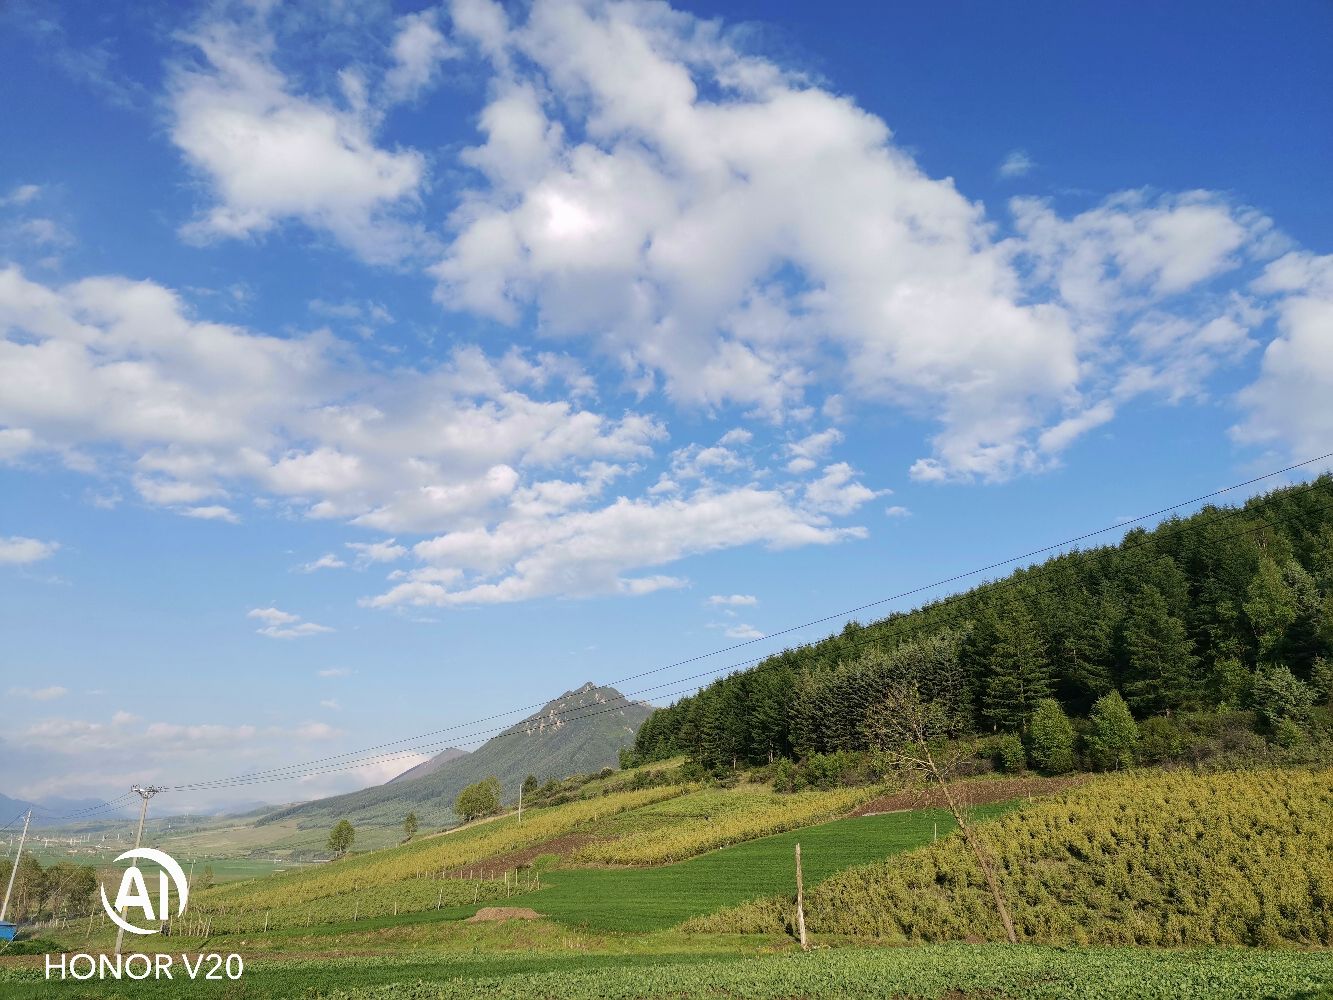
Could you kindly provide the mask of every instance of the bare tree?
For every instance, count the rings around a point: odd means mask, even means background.
[[[964,756],[956,743],[951,750],[945,742],[956,730],[953,720],[940,704],[923,702],[916,682],[896,681],[889,685],[879,702],[872,706],[865,724],[866,734],[872,746],[881,751],[899,768],[920,774],[937,785],[967,844],[983,873],[1010,944],[1017,943],[1017,936],[991,858],[967,819],[966,809],[950,783]]]

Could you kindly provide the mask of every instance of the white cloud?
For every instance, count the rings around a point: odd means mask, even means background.
[[[764,638],[765,634],[752,626],[744,623],[739,623],[726,628],[724,634],[729,638],[741,640],[754,640]]]
[[[532,306],[545,332],[588,338],[645,385],[660,381],[675,402],[711,409],[736,403],[777,422],[806,411],[812,385],[840,381],[841,397],[933,416],[939,428],[912,472],[920,480],[999,479],[1045,468],[1096,418],[1146,390],[1177,400],[1201,396],[1203,378],[1248,350],[1244,304],[1181,300],[1217,277],[1272,250],[1268,220],[1204,191],[1157,198],[1129,191],[1069,220],[1031,198],[1013,202],[1015,238],[998,239],[999,226],[948,181],[929,178],[894,141],[887,124],[852,103],[733,46],[723,26],[661,5],[546,1],[527,7],[524,22],[511,26],[496,6],[475,1],[455,11],[455,29],[487,52],[493,68],[492,99],[480,119],[482,141],[463,158],[483,175],[451,219],[452,242],[434,271],[444,304],[514,323]],[[1187,324],[1166,354],[1136,341],[1149,327]],[[821,459],[791,455],[791,472],[810,471]],[[1015,154],[1008,173],[1032,164]]]
[[[9,206],[23,206],[37,199],[42,193],[41,186],[34,184],[23,184],[15,186],[6,196],[0,196],[0,205]]]
[[[794,474],[804,473],[817,467],[818,461],[826,456],[834,446],[842,442],[844,438],[842,433],[835,428],[830,428],[820,432],[812,433],[804,438],[787,444],[786,451],[792,457],[787,466],[788,471]]]
[[[382,541],[370,543],[360,543],[352,542],[346,543],[346,547],[355,552],[358,565],[367,565],[373,563],[381,563],[394,562],[406,555],[408,550],[405,546],[398,544],[393,537]]]
[[[299,567],[300,572],[311,573],[323,569],[335,569],[344,567],[348,565],[334,553],[326,553],[318,558]]]
[[[341,678],[350,676],[354,672],[349,668],[324,668],[317,672],[318,676],[322,678]]]
[[[429,8],[421,12],[405,15],[398,19],[398,30],[392,44],[393,66],[385,76],[385,87],[390,101],[413,100],[430,83],[442,61],[456,54],[456,50],[439,30],[437,9]]]
[[[1036,165],[1027,152],[1020,149],[1016,149],[1009,152],[1001,162],[997,171],[999,176],[1004,179],[1011,179],[1026,176]]]
[[[903,518],[911,516],[911,512],[907,507],[899,505],[894,505],[885,509],[885,515],[892,518]]]
[[[400,259],[414,247],[418,235],[400,219],[399,210],[412,201],[423,181],[425,160],[417,151],[383,149],[374,143],[375,114],[365,105],[350,75],[343,78],[348,92],[345,106],[301,95],[272,63],[273,40],[261,26],[210,22],[188,37],[204,58],[202,66],[176,68],[171,81],[171,139],[209,184],[216,203],[184,231],[198,239],[245,237],[263,233],[284,220],[296,220],[332,236],[367,260],[380,263]]]
[[[401,605],[446,606],[508,602],[555,595],[575,596],[617,592],[635,594],[681,584],[677,578],[629,576],[636,569],[667,564],[693,554],[759,543],[773,549],[834,542],[864,536],[863,528],[833,526],[823,512],[798,506],[784,492],[747,486],[720,490],[702,488],[687,497],[633,500],[623,497],[600,509],[507,519],[495,527],[453,532],[416,544],[413,552],[424,567],[400,574],[401,583],[363,603],[374,608]],[[845,482],[842,489],[851,492],[855,485]]]
[[[234,524],[239,523],[239,517],[228,507],[221,505],[208,505],[184,508],[179,512],[184,516],[204,520],[219,520]]]
[[[339,702],[335,699],[321,699],[319,702],[320,707],[330,710],[336,711],[341,709]]]
[[[57,685],[53,685],[37,689],[16,687],[8,688],[8,695],[15,697],[20,697],[38,701],[54,700],[68,694],[68,688]]]
[[[856,471],[846,463],[837,463],[825,467],[820,478],[807,484],[804,491],[804,502],[811,509],[822,513],[844,516],[853,512],[866,502],[890,491],[873,491],[855,479]]]
[[[1303,460],[1333,451],[1333,334],[1333,255],[1320,256],[1293,251],[1269,265],[1255,287],[1259,293],[1275,296],[1279,336],[1268,344],[1264,352],[1258,378],[1238,395],[1247,416],[1231,431],[1236,439],[1244,443],[1276,446]]]
[[[754,595],[734,594],[730,595],[711,595],[706,602],[711,606],[727,606],[731,607],[742,606],[757,606],[758,600]]]
[[[276,639],[291,639],[335,631],[330,627],[302,620],[300,616],[273,607],[252,609],[247,613],[247,617],[265,623],[257,630],[257,634]]]
[[[52,556],[59,547],[59,543],[18,536],[0,537],[0,565],[25,565],[44,560]]]

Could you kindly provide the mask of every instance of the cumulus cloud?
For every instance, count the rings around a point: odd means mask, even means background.
[[[744,623],[740,623],[726,627],[724,634],[729,638],[741,640],[755,640],[764,638],[765,634],[752,626]]]
[[[457,53],[457,49],[450,44],[438,27],[438,10],[433,7],[420,12],[406,15],[398,19],[398,29],[392,44],[393,65],[385,76],[384,84],[389,101],[413,100],[433,79],[441,62]]]
[[[413,248],[418,234],[402,221],[401,209],[412,201],[423,181],[425,161],[418,151],[380,148],[375,141],[376,114],[368,107],[356,76],[344,75],[345,97],[341,104],[301,94],[272,63],[273,39],[261,25],[211,22],[201,25],[188,39],[203,59],[195,65],[178,65],[171,80],[171,139],[207,182],[215,203],[183,230],[195,239],[246,237],[264,233],[283,221],[293,220],[329,234],[367,260],[381,263],[400,259]],[[421,69],[417,47],[409,41],[396,68],[395,86],[416,85]]]
[[[305,573],[310,573],[325,569],[331,569],[344,568],[347,564],[334,553],[326,553],[318,558],[300,566],[299,571]]]
[[[256,630],[258,634],[275,639],[291,639],[335,631],[330,627],[302,620],[301,616],[272,607],[251,609],[247,614],[247,618],[258,620],[263,623],[260,628]]]
[[[1333,255],[1320,256],[1303,252],[1290,252],[1270,264],[1256,283],[1255,291],[1274,296],[1279,334],[1264,350],[1259,376],[1239,397],[1246,416],[1231,432],[1240,442],[1281,448],[1301,460],[1328,453],[1333,436],[1333,335]]]
[[[15,697],[20,697],[38,701],[54,700],[68,694],[68,688],[57,685],[35,688],[12,687],[8,689],[8,695]]]
[[[1218,276],[1272,249],[1268,220],[1205,191],[1157,198],[1129,191],[1071,219],[1030,198],[1012,204],[1014,236],[998,239],[1000,225],[946,180],[930,178],[895,141],[887,124],[850,101],[739,47],[724,27],[657,4],[537,2],[513,25],[496,4],[473,0],[455,12],[456,34],[474,41],[493,69],[492,97],[480,119],[481,141],[463,157],[482,177],[451,218],[452,242],[434,270],[444,304],[514,323],[534,307],[546,332],[584,337],[686,406],[742,405],[778,422],[808,409],[812,387],[831,377],[855,400],[930,415],[940,427],[911,473],[921,480],[998,479],[1047,467],[1079,436],[1132,396],[1153,390],[1176,400],[1199,394],[1204,377],[1245,353],[1254,316],[1245,302],[1181,302]],[[811,471],[820,458],[791,454],[792,472]],[[1010,176],[1031,165],[1016,153],[1005,162]]]
[[[537,516],[515,516],[491,528],[452,532],[418,543],[412,550],[422,567],[398,573],[398,582],[388,592],[366,599],[367,606],[449,606],[508,602],[555,595],[577,596],[610,593],[641,594],[682,584],[674,577],[629,575],[637,570],[667,564],[691,555],[758,543],[772,549],[836,542],[865,536],[864,528],[835,526],[821,507],[829,504],[803,505],[794,487],[786,490],[741,486],[724,489],[705,487],[685,496],[632,499],[621,497],[605,507]],[[853,509],[855,484],[845,480],[841,486],[847,496],[840,509]]]
[[[221,505],[207,505],[183,508],[180,512],[183,516],[204,520],[219,520],[234,524],[239,523],[239,517],[228,507]]]
[[[345,546],[354,552],[358,565],[367,565],[373,563],[383,563],[394,562],[407,554],[408,550],[405,546],[398,544],[394,538],[389,538],[378,542],[368,543],[348,542]]]
[[[59,543],[18,536],[0,537],[0,565],[25,565],[41,561],[52,556],[59,547]]]

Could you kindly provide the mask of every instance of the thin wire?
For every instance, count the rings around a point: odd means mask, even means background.
[[[318,761],[303,765],[290,765],[247,774],[174,786],[173,790],[233,787],[254,783],[266,783],[357,769],[379,763],[401,760],[443,745],[446,741],[433,742],[335,764]],[[1163,539],[1200,529],[1321,486],[1321,481],[1317,480],[1296,489],[1273,495],[1246,508],[1223,508],[1207,520],[1182,524],[1163,534],[1156,534],[1121,547],[1108,547],[1094,554],[1121,553],[1158,544]],[[869,642],[881,643],[894,637],[940,627],[939,615],[935,613],[940,607],[975,600],[976,590],[951,595],[919,610],[930,609],[931,617],[909,628],[909,615],[905,614],[888,628],[866,629],[866,635],[850,644],[857,647]],[[775,654],[765,656],[630,692],[636,695],[718,674],[768,659]],[[521,731],[511,725],[451,737],[448,742],[473,742],[491,734],[520,735]],[[1032,593],[1057,593],[1067,588],[1063,586],[1033,588],[1030,581],[1010,577],[990,585],[991,594],[1001,587],[1025,584]],[[1272,521],[1262,521],[1221,540],[1252,534],[1272,525]],[[617,706],[604,710],[571,717],[570,722],[622,710],[623,706]],[[577,706],[558,714],[561,718],[594,706]],[[629,702],[629,696],[621,694],[621,698]],[[1331,504],[1315,510],[1326,510]]]
[[[175,787],[182,789],[220,788],[292,780],[304,777],[354,770],[377,763],[405,759],[444,745],[439,743],[421,745],[368,759],[339,764],[330,764],[304,772],[289,774],[276,774],[266,777],[242,777],[203,782]],[[866,629],[862,637],[849,643],[854,648],[870,643],[881,644],[890,639],[902,636],[908,619],[905,615],[892,629]],[[738,668],[754,661],[745,662],[707,671],[688,678],[678,679],[631,693],[640,694],[646,691],[680,684]],[[1255,533],[1270,527],[1276,521],[1284,521],[1288,518],[1266,520],[1220,539],[1224,541]],[[1215,523],[1223,517],[1243,514],[1242,510],[1228,508],[1212,520],[1193,525],[1182,525],[1174,534]],[[503,726],[504,731],[488,730],[468,734],[467,743],[493,732],[499,732],[497,739],[505,735],[522,735],[521,731]],[[928,629],[938,629],[942,624],[937,615],[934,619],[921,622],[904,633],[909,635]],[[613,706],[570,719],[567,724],[586,720],[590,718],[623,710],[621,706]],[[1069,588],[1063,586],[1032,588],[1029,581],[1023,581],[1033,594],[1056,593]],[[932,606],[932,610],[940,605],[974,597],[974,591],[952,597]],[[1145,547],[1158,540],[1159,536],[1151,536],[1130,546],[1129,550]],[[1106,548],[1097,553],[1124,552],[1127,548]],[[992,586],[992,593],[1000,586],[1014,582],[1011,578]],[[1333,508],[1332,503],[1314,509],[1320,511]],[[670,694],[691,690],[691,685]],[[1290,496],[1289,492],[1273,499],[1283,499]],[[950,618],[958,621],[959,613],[955,612]],[[624,701],[629,702],[629,696],[620,695]],[[975,614],[977,609],[963,609]]]
[[[1159,510],[1054,543],[965,572],[837,613],[698,655],[612,681],[605,685],[611,687],[673,669],[708,658],[859,613],[864,610],[953,583],[1057,549],[1176,510],[1186,507],[1332,457],[1330,452]],[[544,703],[536,703],[486,717],[352,751],[276,768],[262,768],[218,781],[265,776],[284,770],[295,770],[349,758],[358,759],[372,752],[479,725],[518,713],[544,707]],[[1318,484],[1316,480],[1299,489],[1311,489]],[[466,742],[466,737],[451,737],[451,741]],[[1272,501],[1266,498],[1259,505]],[[377,758],[364,757],[369,761]]]

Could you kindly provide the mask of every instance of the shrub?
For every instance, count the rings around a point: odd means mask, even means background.
[[[1000,770],[1010,773],[1017,773],[1022,771],[1026,764],[1026,755],[1021,739],[1015,734],[1004,734],[995,738],[993,742],[993,754],[996,765]]]
[[[1306,742],[1306,734],[1300,725],[1290,718],[1284,718],[1279,720],[1273,730],[1273,742],[1285,749],[1293,749],[1302,745]]]
[[[1256,676],[1253,691],[1254,706],[1264,731],[1275,735],[1278,725],[1284,720],[1290,720],[1299,726],[1308,722],[1310,709],[1314,701],[1314,693],[1309,686],[1300,681],[1284,664],[1260,670]]]
[[[1043,699],[1038,704],[1030,722],[1030,736],[1032,760],[1039,769],[1054,774],[1061,774],[1073,770],[1075,737],[1073,725],[1057,701],[1053,699]]]
[[[1124,700],[1116,690],[1098,699],[1094,705],[1089,720],[1090,725],[1085,739],[1089,757],[1095,767],[1106,770],[1133,766],[1139,733],[1133,718]]]
[[[793,793],[806,786],[804,777],[796,765],[787,758],[781,758],[774,764],[772,783],[775,791],[781,793]]]
[[[1327,947],[1333,938],[1333,771],[1268,770],[1209,774],[1143,772],[1096,778],[1056,799],[1038,803],[974,827],[994,862],[1021,940],[1046,943],[1163,946],[1237,945]],[[888,943],[1004,938],[983,874],[962,838],[948,835],[936,844],[871,865],[848,868],[806,891],[806,925],[812,932],[876,937]],[[689,922],[691,930],[740,933],[782,932],[791,915],[790,895],[757,900]]]

